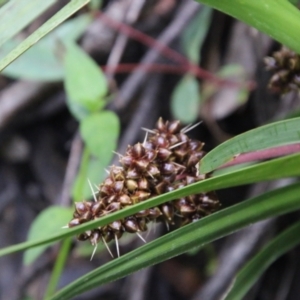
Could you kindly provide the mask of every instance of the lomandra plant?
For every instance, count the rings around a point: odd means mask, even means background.
[[[91,239],[95,245],[100,239],[95,235],[118,237],[120,231],[112,229],[110,225],[121,220],[129,220],[143,211],[148,211],[148,215],[143,217],[146,224],[153,208],[159,208],[159,217],[163,216],[165,221],[171,220],[169,213],[165,213],[163,207],[175,207],[180,212],[181,206],[176,204],[179,199],[185,199],[223,188],[287,177],[295,177],[300,175],[299,133],[300,118],[294,118],[269,124],[242,134],[220,145],[203,157],[199,157],[191,166],[193,170],[192,177],[203,176],[200,181],[185,182],[180,176],[180,166],[171,163],[170,167],[176,174],[170,190],[143,198],[141,194],[131,197],[137,189],[145,191],[140,187],[147,185],[147,189],[153,191],[157,182],[153,183],[154,174],[149,175],[142,166],[139,170],[148,175],[129,178],[131,182],[125,183],[124,170],[128,171],[133,166],[132,159],[138,161],[143,150],[143,142],[135,147],[129,148],[128,153],[120,158],[124,169],[113,168],[109,176],[111,180],[100,186],[100,198],[110,195],[105,191],[101,191],[101,186],[110,189],[118,177],[126,184],[126,194],[129,198],[123,197],[130,205],[120,205],[121,209],[111,210],[106,204],[99,209],[100,215],[91,214],[90,207],[95,207],[99,199],[93,204],[77,204],[74,227],[41,239],[27,242],[0,250],[0,256],[79,235],[85,239]],[[90,289],[125,276],[140,269],[160,262],[218,239],[255,222],[300,209],[300,184],[296,183],[272,191],[219,211],[188,224],[111,261],[78,279],[53,295],[49,295],[48,299],[70,299]],[[264,0],[260,1],[244,0],[203,0],[202,2],[232,15],[269,34],[296,52],[300,54],[300,44],[298,37],[300,26],[300,15],[297,9],[286,0]],[[279,235],[263,249],[241,270],[227,295],[227,299],[241,299],[246,292],[273,260],[300,243],[299,221]],[[216,171],[231,164],[253,161],[251,166],[242,165],[238,168],[229,169],[218,175]],[[81,222],[82,212],[89,212],[92,216]],[[168,156],[169,151],[176,151],[175,147],[166,149],[162,155]],[[253,162],[263,158],[269,158],[278,157],[265,162]],[[134,226],[142,231],[139,223],[134,219]],[[162,179],[158,177],[173,174],[161,174],[161,170],[157,176],[158,182]],[[67,253],[67,247],[60,250]],[[172,185],[179,182],[178,188]],[[1,67],[7,62],[0,62]],[[116,191],[113,187],[112,197]],[[181,149],[183,145],[175,145]],[[187,156],[184,164],[188,164]],[[139,180],[144,177],[147,181]],[[191,144],[187,150],[191,151]],[[125,157],[129,157],[128,164]],[[62,262],[58,259],[57,265]],[[126,227],[121,221],[121,226]],[[124,192],[124,186],[120,190]]]

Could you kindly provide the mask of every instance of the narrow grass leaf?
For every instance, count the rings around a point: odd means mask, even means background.
[[[298,41],[300,29],[300,12],[296,7],[287,0],[262,0],[258,1],[248,0],[196,0],[199,2],[205,4],[232,16],[248,24],[269,35],[276,40],[280,42],[300,54],[300,45]]]
[[[30,48],[42,38],[50,32],[65,20],[89,2],[89,0],[72,0],[67,4],[63,8],[47,21],[33,33],[28,37],[20,44],[0,61],[0,72],[6,67],[24,52]]]
[[[12,63],[2,71],[4,75],[15,79],[24,79],[38,81],[58,81],[64,79],[64,69],[61,57],[61,41],[75,41],[80,37],[92,19],[88,14],[84,14],[65,22],[52,31],[44,38],[19,57]],[[12,39],[5,43],[0,49],[0,59],[6,55],[18,45],[20,41],[16,39]]]
[[[243,299],[246,294],[259,278],[268,267],[281,256],[296,246],[300,243],[300,222],[298,222],[282,232],[275,238],[270,242],[257,254],[239,271],[236,277],[233,281],[233,284],[229,292],[224,300],[236,300]]]
[[[0,47],[8,40],[14,36],[18,33],[46,10],[58,0],[42,0],[44,1],[36,0],[11,0],[3,6],[0,10]]]
[[[288,144],[296,143],[300,142],[300,117],[287,120],[281,121],[270,124],[248,131],[233,138],[223,143],[211,151],[201,160],[200,167],[201,173],[208,173],[234,158],[234,156],[239,154],[273,147]]]
[[[253,166],[227,174],[207,179],[185,187],[150,199],[113,213],[96,220],[75,227],[54,235],[46,237],[37,241],[26,242],[11,246],[0,250],[0,257],[11,253],[34,247],[55,241],[64,238],[69,237],[74,235],[99,226],[104,226],[116,220],[121,219],[134,214],[140,211],[148,208],[157,206],[163,203],[189,195],[212,190],[216,190],[240,185],[269,180],[300,175],[300,155],[296,154],[280,158]],[[284,204],[286,209],[289,209],[289,203]]]
[[[51,300],[66,299],[71,299],[75,296],[103,284],[116,280],[132,273],[140,269],[147,267],[183,253],[196,246],[204,245],[260,220],[274,216],[281,215],[290,211],[300,208],[300,185],[296,184],[287,187],[281,188],[223,210],[172,232],[129,253],[104,265],[74,281],[51,298]]]

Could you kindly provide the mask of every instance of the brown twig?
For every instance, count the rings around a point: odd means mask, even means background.
[[[128,25],[115,20],[107,16],[106,14],[100,11],[97,12],[97,16],[110,27],[138,41],[155,50],[167,58],[172,60],[176,62],[185,67],[186,71],[189,71],[194,74],[198,77],[203,79],[208,80],[220,86],[224,86],[236,88],[240,88],[242,83],[238,82],[221,78],[206,70],[191,62],[184,56],[178,52],[172,49],[166,44],[161,41],[162,40],[157,40],[144,33],[141,32]],[[248,89],[253,89],[254,85],[253,82],[247,84]]]

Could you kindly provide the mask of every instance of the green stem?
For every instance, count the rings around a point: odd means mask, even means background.
[[[72,239],[68,238],[63,241],[54,266],[45,294],[44,299],[48,299],[49,298],[55,293],[57,285],[64,267],[66,261],[69,253],[69,251],[71,244],[71,240]]]
[[[212,7],[236,18],[248,24],[269,35],[276,40],[287,46],[298,53],[300,53],[300,44],[299,40],[300,24],[300,11],[287,0],[208,0],[197,0],[197,1]]]

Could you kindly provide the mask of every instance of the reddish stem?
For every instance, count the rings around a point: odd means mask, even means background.
[[[250,162],[267,159],[283,156],[295,153],[300,152],[300,143],[295,143],[297,144],[292,144],[274,147],[272,148],[255,151],[246,153],[244,153],[237,155],[230,161],[219,167],[219,169],[244,163]]]
[[[211,81],[220,86],[226,86],[235,88],[239,88],[244,85],[238,82],[233,81],[220,78],[216,76],[210,72],[199,67],[198,65],[194,64],[185,57],[176,51],[172,49],[166,45],[143,33],[137,30],[132,27],[108,17],[108,16],[100,11],[95,14],[110,27],[146,45],[151,48],[155,49],[167,58],[172,60],[180,64],[188,71],[194,74],[199,78]],[[255,86],[253,82],[248,82],[247,87],[250,91]]]

